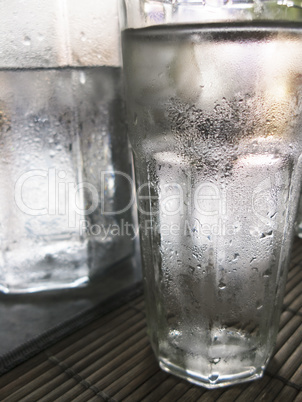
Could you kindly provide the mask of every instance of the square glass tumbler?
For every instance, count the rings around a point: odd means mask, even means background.
[[[123,0],[121,4],[122,45],[129,134],[134,156],[149,337],[161,367],[165,370],[207,388],[214,388],[260,378],[272,354],[277,334],[301,180],[302,116],[302,9],[298,4],[273,1],[224,2],[220,1],[153,1]]]

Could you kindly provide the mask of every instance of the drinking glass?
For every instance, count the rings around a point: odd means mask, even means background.
[[[281,309],[301,180],[302,115],[302,9],[298,3],[273,1],[245,1],[123,0],[121,4],[122,45],[129,135],[134,157],[148,327],[151,344],[162,369],[207,388],[214,388],[260,378],[273,352]]]
[[[121,70],[119,56],[117,2],[86,0],[15,0],[8,2],[0,0],[1,7],[0,18],[0,149],[1,153],[0,168],[0,291],[7,293],[22,293],[78,286],[101,274],[113,264],[133,254],[132,234],[128,236],[123,229],[123,221],[132,224],[131,208],[126,208],[132,197],[131,180],[131,161],[125,128],[124,105],[121,92]]]

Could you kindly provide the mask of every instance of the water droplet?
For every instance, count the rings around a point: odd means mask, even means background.
[[[234,255],[233,261],[236,261],[238,259],[239,255],[240,254],[236,253]]]
[[[26,46],[30,46],[31,42],[31,41],[30,37],[26,36],[25,36],[22,43]]]
[[[85,84],[86,82],[86,74],[82,71],[81,70],[79,77],[79,79],[81,84]]]
[[[134,125],[137,125],[138,119],[138,117],[136,113],[134,113],[133,122]]]
[[[174,338],[180,336],[181,334],[182,333],[178,330],[171,330],[169,334],[170,336]]]
[[[271,269],[268,269],[264,272],[263,277],[265,277],[266,278],[270,276],[272,273]]]
[[[221,358],[212,358],[214,359],[210,360],[210,363],[213,364],[218,364],[220,362]]]
[[[212,373],[212,374],[208,376],[209,382],[212,383],[216,383],[219,377],[219,374],[215,373]]]
[[[86,41],[86,36],[84,32],[81,32],[80,35],[81,39],[83,42]]]
[[[201,265],[199,263],[197,266],[197,269],[201,269]]]
[[[220,281],[219,285],[219,289],[221,289],[221,290],[226,288],[226,284],[224,282]]]
[[[260,238],[263,238],[273,236],[273,230],[270,230],[264,233],[261,233]]]
[[[55,152],[56,151],[52,150],[49,152],[49,156],[52,158],[55,156]]]
[[[256,306],[257,308],[257,310],[259,310],[263,308],[263,306],[260,302],[256,304],[258,305]]]
[[[38,39],[39,41],[43,41],[44,39],[44,34],[43,36],[40,32],[38,35]]]
[[[258,268],[257,267],[253,267],[252,270],[252,271],[257,272],[258,272]]]

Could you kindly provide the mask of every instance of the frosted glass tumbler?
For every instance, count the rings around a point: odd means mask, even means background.
[[[281,309],[301,180],[302,114],[302,10],[298,3],[269,1],[228,2],[216,1],[147,1],[121,0],[122,44],[129,134],[134,156],[149,337],[160,366],[165,370],[207,388],[221,387],[261,377],[274,348]]]
[[[0,0],[0,151],[0,291],[7,293],[21,293],[78,286],[101,274],[113,264],[132,254],[134,245],[130,237],[122,231],[123,222],[132,223],[131,209],[126,207],[131,200],[131,163],[125,129],[124,105],[121,93],[121,69],[119,59],[119,33],[116,1],[70,0],[13,0],[9,2]]]

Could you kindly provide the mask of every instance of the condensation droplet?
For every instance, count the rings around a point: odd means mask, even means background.
[[[80,73],[79,79],[81,84],[85,84],[86,82],[86,75],[82,70]]]
[[[49,155],[52,159],[54,157],[56,153],[54,152],[56,151],[51,150],[49,153]]]
[[[84,41],[82,42],[86,41],[87,37],[86,39],[86,36],[84,32],[81,32],[80,36],[82,41]]]
[[[225,283],[221,281],[219,284],[219,289],[221,289],[221,290],[226,288],[226,284]]]
[[[136,113],[134,113],[133,122],[134,125],[137,125],[138,119],[138,117]]]
[[[30,46],[31,42],[31,41],[30,37],[26,36],[25,36],[22,43],[26,46]]]
[[[263,277],[267,278],[270,277],[270,276],[272,273],[270,269],[268,269],[263,273]]]
[[[182,333],[178,330],[171,330],[169,334],[170,336],[174,338],[180,336],[181,334]]]

